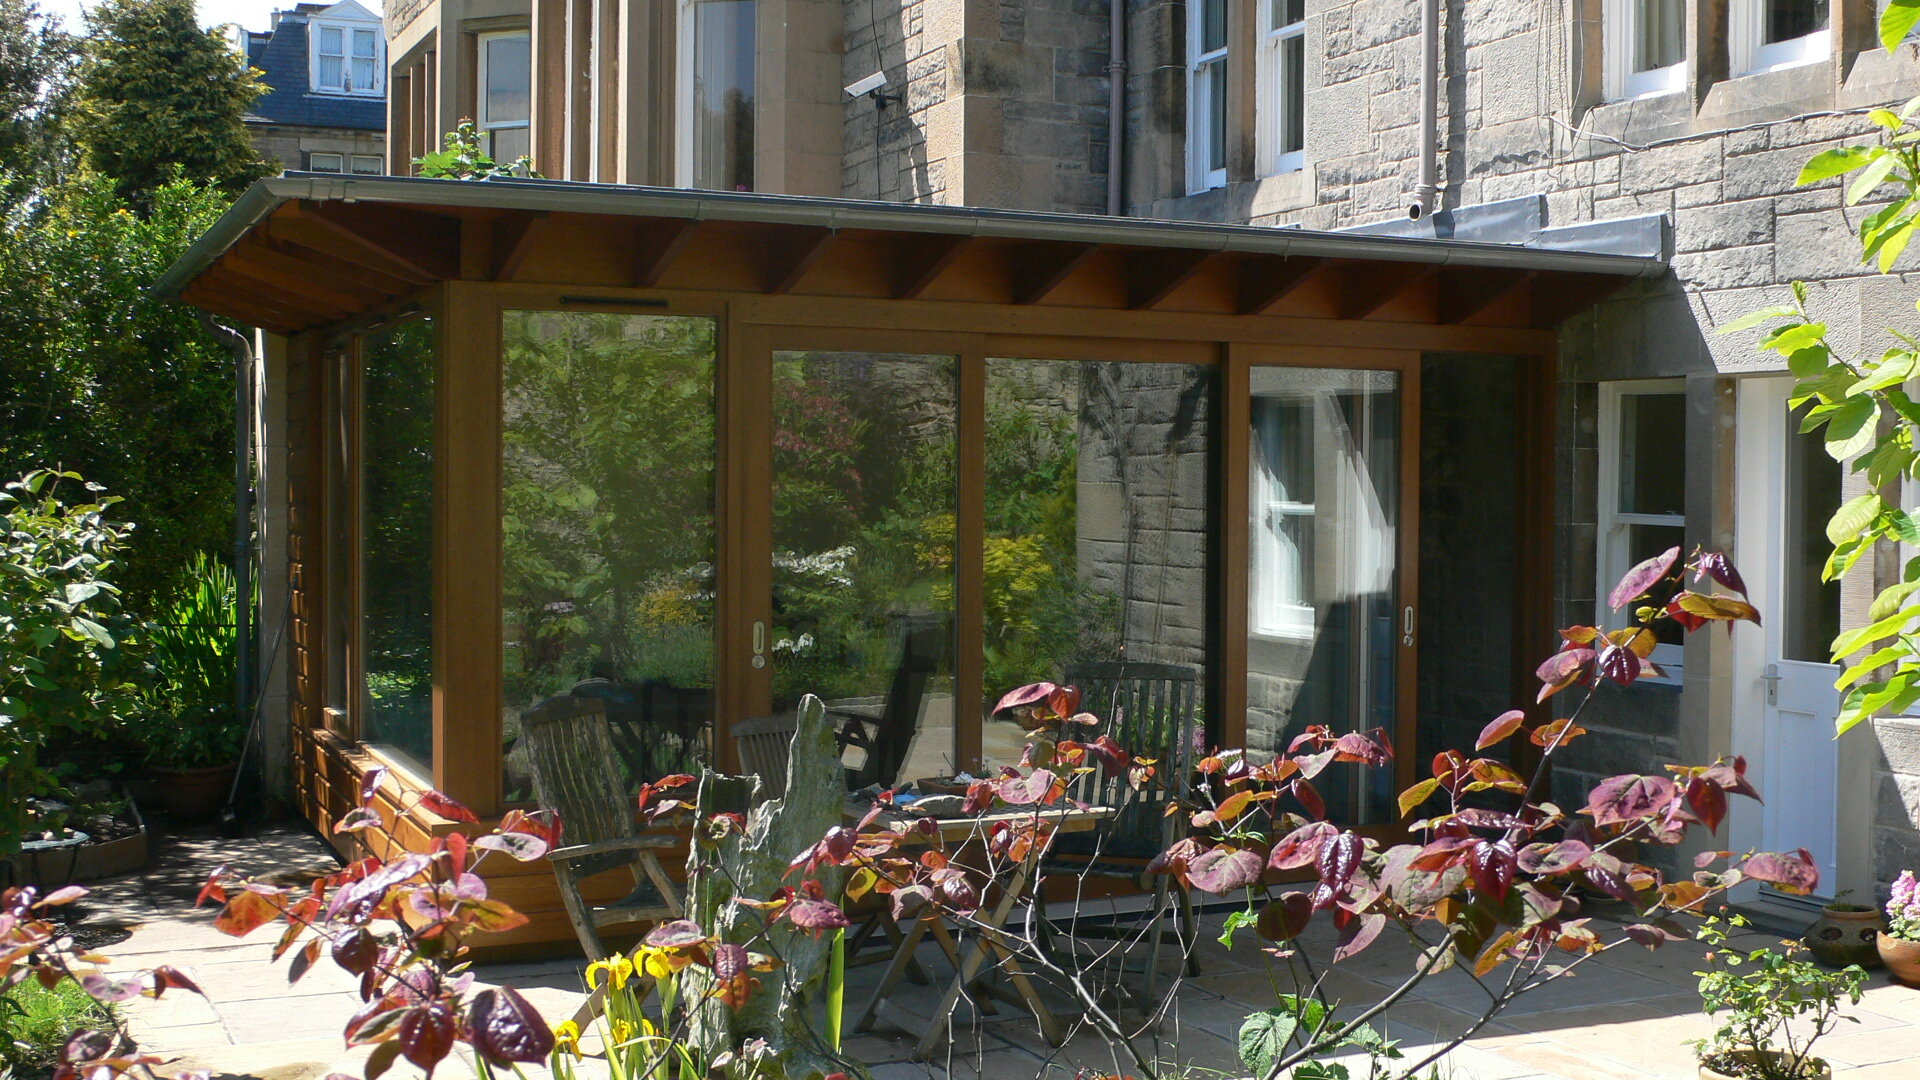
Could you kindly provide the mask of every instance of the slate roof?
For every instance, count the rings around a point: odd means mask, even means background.
[[[302,4],[294,11],[283,13],[272,32],[248,34],[248,63],[262,71],[270,91],[258,99],[246,119],[266,123],[384,131],[386,124],[385,98],[308,93],[309,63],[307,10],[311,5]]]

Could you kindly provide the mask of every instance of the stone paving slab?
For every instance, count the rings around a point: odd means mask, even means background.
[[[184,993],[133,1003],[126,1015],[143,1046],[176,1060],[175,1068],[206,1068],[220,1076],[266,1080],[316,1080],[336,1071],[359,1076],[368,1050],[346,1050],[338,1033],[358,1004],[354,980],[324,961],[297,984],[287,985],[285,962],[271,962],[271,932],[238,942],[212,929],[212,911],[192,911],[191,901],[205,875],[222,862],[253,873],[270,870],[291,883],[335,865],[319,837],[285,826],[235,842],[198,835],[159,844],[154,873],[101,884],[87,901],[87,924],[126,927],[125,940],[101,948],[123,969],[168,963],[185,969],[209,991],[206,998]],[[1567,978],[1527,995],[1441,1062],[1441,1080],[1692,1080],[1697,1074],[1687,1042],[1712,1030],[1693,991],[1700,947],[1680,942],[1652,955],[1638,949],[1606,954]],[[1009,1005],[985,1016],[964,1000],[952,1018],[933,1017],[948,968],[930,944],[921,957],[937,981],[929,986],[904,985],[895,1001],[918,1030],[850,1033],[845,1051],[872,1067],[876,1080],[929,1077],[1069,1080],[1079,1071],[1135,1073],[1138,1069],[1086,1027],[1081,1006],[1054,987],[1045,991],[1065,1022],[1080,1025],[1066,1048],[1048,1048],[1029,1015]],[[1236,950],[1219,945],[1216,915],[1197,947],[1203,974],[1187,981],[1168,1019],[1135,1041],[1164,1074],[1195,1080],[1240,1075],[1236,1035],[1248,1014],[1274,1005],[1275,981],[1247,936]],[[1898,987],[1877,971],[1852,1023],[1820,1044],[1846,1080],[1920,1080],[1920,991]],[[1385,1030],[1417,1061],[1435,1042],[1467,1031],[1488,996],[1465,972],[1439,973],[1388,1012]],[[1379,1002],[1411,969],[1413,945],[1386,940],[1324,975],[1327,994],[1351,1009]],[[477,967],[480,982],[518,987],[551,1022],[569,1017],[583,998],[577,961]],[[959,1041],[925,1064],[906,1060],[920,1034],[936,1023],[951,1023]],[[850,971],[850,1014],[880,976],[877,964]],[[1316,928],[1302,949],[1322,962],[1331,952],[1331,937]],[[389,1074],[403,1080],[418,1076],[403,1065]],[[449,1062],[441,1076],[468,1075]],[[1768,940],[1756,933],[1736,946]]]

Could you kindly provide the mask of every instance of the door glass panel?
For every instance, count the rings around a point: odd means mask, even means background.
[[[1397,537],[1400,400],[1397,374],[1390,372],[1257,367],[1251,371],[1251,432],[1248,611],[1248,748],[1266,754],[1281,752],[1311,725],[1324,725],[1336,732],[1381,730],[1390,740],[1395,731],[1398,638]],[[1329,769],[1316,781],[1332,812],[1355,825],[1392,818],[1392,771]]]
[[[435,401],[434,327],[429,319],[415,319],[363,338],[360,519],[361,525],[361,606],[364,637],[362,739],[411,764],[429,778],[433,759],[432,702],[432,598]]]
[[[790,710],[809,692],[825,700],[847,744],[843,758],[853,785],[885,784],[953,773],[954,725],[952,666],[956,484],[956,359],[950,356],[782,351],[773,356],[773,618],[764,641],[776,711]]]
[[[1828,455],[1818,437],[1798,433],[1805,409],[1795,410],[1788,424],[1786,459],[1786,509],[1783,527],[1783,609],[1781,613],[1783,659],[1827,664],[1831,661],[1830,644],[1840,631],[1840,582],[1821,580],[1831,546],[1826,535],[1826,523],[1842,502],[1843,466]]]
[[[687,6],[692,36],[690,84],[690,122],[692,126],[693,186],[706,189],[747,191],[753,189],[756,36],[754,0],[692,0]]]
[[[986,712],[1007,690],[1036,681],[1064,681],[1069,665],[1127,660],[1180,664],[1208,672],[1213,471],[1209,452],[1217,379],[1210,367],[1180,364],[991,359],[986,373],[986,529],[984,573]],[[984,727],[983,756],[988,767],[1018,762],[1026,742],[1024,725],[1007,716],[989,717]],[[1204,744],[1209,713],[1203,690],[1193,720],[1193,739]],[[1167,750],[1132,745],[1132,752],[1165,758]]]
[[[509,798],[530,798],[531,781],[516,745],[520,713],[552,694],[567,693],[604,698],[618,762],[630,784],[696,769],[706,759],[713,707],[715,518],[715,322],[703,317],[508,310],[503,317],[503,476],[502,509],[506,788]]]

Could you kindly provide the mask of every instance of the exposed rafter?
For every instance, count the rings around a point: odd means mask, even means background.
[[[492,223],[489,248],[493,263],[491,279],[503,282],[515,281],[524,262],[548,227],[548,215],[544,212],[504,216]]]
[[[455,278],[459,271],[460,217],[382,204],[330,202],[319,204],[297,203],[289,205],[294,217],[325,223],[337,230],[338,235],[354,238],[368,249],[394,264],[411,269],[431,281]]]
[[[1390,263],[1368,262],[1349,267],[1343,286],[1339,314],[1340,318],[1354,320],[1366,318],[1385,307],[1406,293],[1431,279],[1439,271],[1437,265],[1422,263]]]
[[[838,231],[828,228],[817,228],[786,234],[775,234],[768,238],[767,291],[776,294],[791,293],[838,239]]]
[[[937,282],[971,245],[971,238],[963,235],[941,235],[926,237],[915,237],[896,246],[901,255],[897,269],[895,294],[896,299],[918,299]]]
[[[699,223],[685,219],[660,220],[636,224],[633,237],[635,287],[648,288],[658,285],[675,261],[700,231]]]
[[[1531,270],[1499,268],[1453,268],[1441,278],[1439,314],[1441,323],[1454,324],[1463,323],[1491,307],[1512,296],[1535,279],[1537,272]]]
[[[1021,245],[1013,249],[1014,303],[1029,305],[1042,303],[1062,285],[1100,249],[1101,245],[1041,242]]]
[[[383,301],[385,297],[376,290],[348,283],[337,284],[310,273],[286,260],[275,257],[256,245],[243,245],[227,253],[217,265],[230,271],[258,280],[283,291],[312,296],[319,302],[341,310],[351,312]]]
[[[1128,308],[1139,310],[1149,310],[1158,306],[1174,292],[1189,281],[1215,256],[1215,252],[1170,249],[1165,251],[1130,254],[1127,259]]]
[[[1334,267],[1328,260],[1316,258],[1293,258],[1281,259],[1251,257],[1241,260],[1238,313],[1245,315],[1268,315],[1288,297],[1311,282],[1333,271]]]
[[[1622,288],[1626,279],[1599,275],[1569,275],[1563,279],[1555,281],[1553,289],[1534,289],[1532,297],[1534,325],[1543,328],[1553,328],[1573,315],[1590,307]]]

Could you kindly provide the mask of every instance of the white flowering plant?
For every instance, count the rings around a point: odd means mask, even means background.
[[[1913,941],[1920,941],[1920,884],[1912,870],[1902,872],[1893,884],[1890,898],[1885,908],[1889,924],[1888,932],[1890,936]]]

